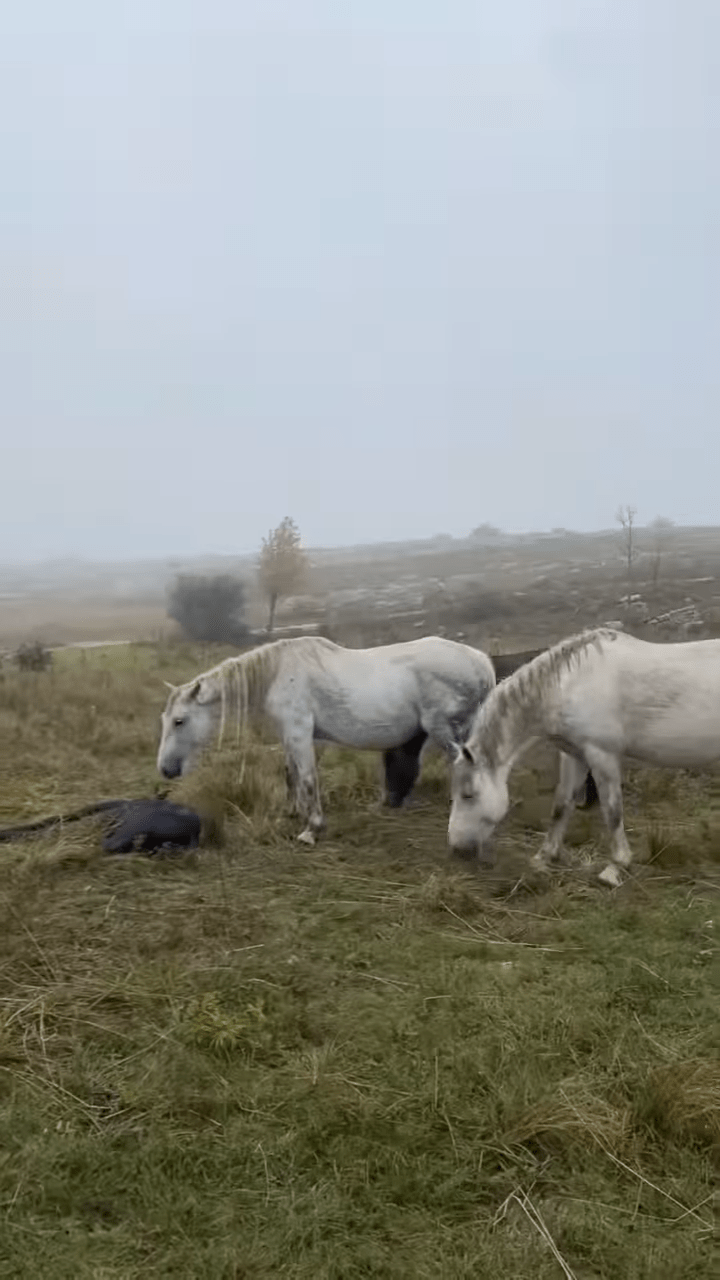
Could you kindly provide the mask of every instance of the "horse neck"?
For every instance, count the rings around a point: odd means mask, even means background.
[[[507,689],[498,686],[498,697],[485,705],[481,711],[475,735],[479,749],[492,769],[507,777],[515,764],[542,736],[542,700],[537,692],[525,697],[522,702],[507,694]]]
[[[222,695],[229,705],[235,705],[236,714],[242,719],[247,713],[255,712],[264,701],[268,686],[268,655],[260,648],[230,660],[225,667],[220,679]]]
[[[262,712],[268,692],[279,671],[285,654],[287,642],[279,641],[227,660],[217,670],[217,681],[223,704],[223,723],[232,714],[240,723],[248,715]]]
[[[509,772],[513,765],[533,744],[546,735],[548,717],[564,674],[574,664],[580,661],[591,649],[598,650],[603,642],[617,640],[617,633],[603,629],[596,629],[573,637],[544,652],[496,687],[479,712],[476,733],[477,745],[492,767]]]

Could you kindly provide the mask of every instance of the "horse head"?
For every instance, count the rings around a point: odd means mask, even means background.
[[[467,744],[457,746],[451,784],[452,801],[448,830],[448,841],[453,852],[465,856],[481,856],[496,827],[506,814],[509,807],[509,797],[506,780],[497,770],[491,768],[478,749]]]
[[[200,677],[190,684],[175,688],[170,685],[171,691],[161,718],[161,738],[157,760],[158,771],[167,778],[175,778],[189,772],[195,764],[199,755],[216,730],[220,711],[220,692],[215,682],[204,677]]]

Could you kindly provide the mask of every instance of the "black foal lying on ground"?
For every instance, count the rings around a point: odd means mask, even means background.
[[[135,800],[121,799],[104,801],[89,805],[65,815],[57,815],[28,824],[0,830],[0,842],[6,842],[36,834],[58,825],[76,821],[88,816],[103,814],[110,820],[111,827],[104,837],[102,847],[106,853],[154,852],[160,849],[190,849],[198,847],[201,830],[201,818],[194,811],[160,798]]]

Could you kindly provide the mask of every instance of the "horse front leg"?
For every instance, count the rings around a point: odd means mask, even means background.
[[[294,760],[286,751],[285,760],[285,770],[286,792],[289,816],[298,816],[298,805],[297,801],[298,793],[298,787],[297,772]]]
[[[532,860],[532,865],[539,868],[545,868],[548,862],[555,862],[559,859],[567,829],[578,801],[583,798],[587,768],[585,763],[561,751],[559,779],[554,796],[551,817],[551,825],[540,849]]]
[[[624,828],[623,813],[622,782],[619,759],[604,752],[594,750],[588,752],[588,761],[595,779],[602,812],[611,840],[611,860],[598,875],[598,879],[604,884],[613,888],[619,887],[622,882],[621,872],[630,866],[633,856]]]
[[[285,741],[286,760],[291,762],[288,767],[294,781],[295,791],[294,800],[296,813],[307,825],[297,837],[299,841],[312,846],[325,825],[320,798],[319,784],[312,735],[312,725],[308,734],[296,732]]]
[[[314,755],[306,768],[300,770],[298,782],[298,813],[307,823],[306,828],[297,836],[298,840],[311,846],[315,844],[317,838],[325,827],[325,821],[321,805],[319,783]]]

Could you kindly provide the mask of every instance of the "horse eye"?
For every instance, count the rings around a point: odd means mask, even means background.
[[[180,728],[184,725],[185,721],[185,717],[174,718],[173,723],[174,727]]]

